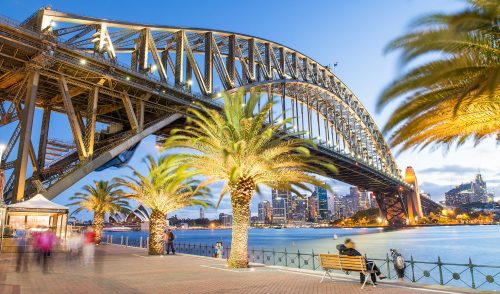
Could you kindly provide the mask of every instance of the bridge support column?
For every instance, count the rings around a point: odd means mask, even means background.
[[[20,135],[20,141],[14,173],[13,200],[15,202],[21,201],[24,197],[27,168],[27,164],[31,142],[31,138],[35,106],[39,80],[40,75],[38,71],[32,71],[29,75],[25,101],[25,106],[22,112]]]

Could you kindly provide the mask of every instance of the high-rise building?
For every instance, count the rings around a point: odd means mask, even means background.
[[[361,194],[358,187],[350,187],[350,198],[351,196],[354,200],[354,213],[358,211],[359,210],[359,206]]]
[[[232,215],[227,214],[223,213],[220,213],[219,216],[219,221],[223,227],[231,227],[232,225]]]
[[[354,215],[357,211],[357,208],[358,196],[349,194],[341,198],[342,208],[341,213],[342,217],[350,217]]]
[[[264,200],[258,204],[258,221],[261,223],[265,223],[267,224],[272,222],[272,208],[270,202],[266,200]]]
[[[315,187],[315,192],[317,196],[318,200],[318,211],[319,217],[323,220],[329,220],[328,205],[328,199],[327,190],[323,188],[319,187]]]
[[[319,213],[318,210],[319,203],[318,202],[318,198],[316,192],[315,190],[309,198],[308,196],[308,204],[307,202],[308,210],[308,221],[315,222],[318,220]]]
[[[199,217],[200,219],[204,219],[205,217],[205,215],[203,207],[200,208]]]
[[[370,200],[370,208],[379,208],[378,202],[377,202],[375,194],[376,193],[370,192],[369,198]]]
[[[298,196],[294,195],[292,198],[292,215],[291,219],[292,221],[301,222],[306,221],[308,217],[307,215],[308,209],[307,197],[306,195]]]
[[[488,199],[486,184],[483,180],[481,174],[477,174],[475,180],[468,183],[464,183],[459,185],[445,193],[446,205],[451,206],[459,206],[463,204],[478,202],[487,203]]]
[[[273,211],[272,216],[272,222],[276,224],[284,224],[288,221],[287,214],[287,204],[289,204],[288,197],[290,194],[289,192],[276,190],[277,189],[272,189],[272,207]]]
[[[341,218],[341,214],[342,206],[341,198],[335,193],[333,193],[329,196],[328,203],[328,208],[330,212],[333,221],[334,220]]]
[[[359,194],[358,207],[358,211],[361,210],[365,210],[370,208],[370,196],[371,192],[367,191],[360,191]]]

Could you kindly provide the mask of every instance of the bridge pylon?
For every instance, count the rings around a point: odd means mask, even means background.
[[[418,219],[419,218],[423,217],[422,207],[418,185],[417,178],[414,170],[411,166],[407,166],[405,173],[405,182],[411,185],[413,189],[411,190],[407,190],[404,194],[407,210],[409,223],[413,225],[417,223]]]

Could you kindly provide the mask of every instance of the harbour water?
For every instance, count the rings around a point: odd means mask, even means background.
[[[470,258],[474,264],[491,265],[500,266],[500,226],[441,226],[437,227],[424,227],[389,230],[381,228],[338,228],[316,229],[309,228],[299,229],[249,229],[249,247],[257,249],[280,250],[307,252],[323,253],[336,252],[335,246],[348,237],[353,239],[356,243],[359,251],[373,258],[385,258],[390,248],[398,249],[409,261],[411,255],[416,261],[437,261],[438,255],[443,262],[454,263],[468,263]],[[231,235],[231,230],[175,230],[176,242],[212,245],[221,240],[225,246],[230,245]],[[148,235],[148,231],[134,231],[132,232],[105,232],[105,236],[112,235],[114,239],[123,236],[136,241],[142,236],[144,241]],[[336,241],[333,236],[337,235]]]

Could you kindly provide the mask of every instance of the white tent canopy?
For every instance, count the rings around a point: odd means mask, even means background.
[[[11,204],[7,206],[8,210],[28,209],[45,210],[68,210],[68,207],[57,204],[47,199],[41,194],[37,194],[37,195],[26,201],[21,202],[17,203]]]

